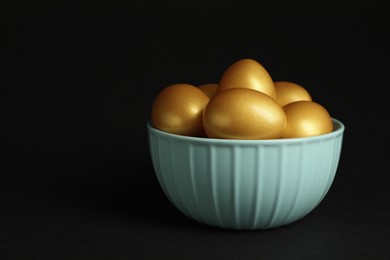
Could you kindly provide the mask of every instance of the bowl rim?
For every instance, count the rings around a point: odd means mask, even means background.
[[[154,133],[167,138],[180,140],[185,141],[210,143],[229,144],[278,144],[295,143],[302,142],[313,141],[330,138],[344,134],[345,126],[341,121],[331,117],[334,126],[334,130],[328,133],[319,135],[304,137],[293,138],[271,139],[228,139],[204,137],[199,137],[179,135],[165,132],[156,128],[152,126],[150,118],[147,123],[147,128],[149,132]]]

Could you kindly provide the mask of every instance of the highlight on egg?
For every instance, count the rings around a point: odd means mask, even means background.
[[[246,88],[256,90],[265,94],[275,99],[275,89],[273,80],[268,72],[260,63],[253,59],[246,58],[237,61],[230,65],[223,73],[219,81],[218,86],[217,93],[230,89],[235,88]]]
[[[269,139],[280,138],[283,130],[286,124],[286,117],[283,109],[273,98],[261,92],[252,89],[244,88],[232,88],[217,94],[214,98],[210,100],[205,109],[203,115],[203,125],[208,137],[214,138],[237,139]]]
[[[164,88],[157,96],[153,102],[151,114],[151,122],[154,127],[160,130],[171,133],[180,135],[204,137],[205,134],[202,123],[202,119],[203,111],[209,101],[209,97],[201,90],[197,87],[190,84],[182,84],[174,84]]]
[[[312,101],[312,98],[308,91],[302,86],[296,83],[288,81],[276,81],[274,82],[275,92],[275,100],[282,106],[284,106],[290,103],[297,101]]]
[[[311,101],[296,101],[283,106],[287,121],[286,127],[284,129],[282,133],[281,138],[293,138],[313,136],[324,134],[328,133],[333,131],[333,123],[329,113],[323,106],[318,103]]]
[[[321,104],[314,102],[309,92],[303,86],[291,81],[273,81],[266,69],[256,60],[246,58],[237,61],[229,66],[223,73],[217,83],[206,83],[197,86],[183,83],[173,84],[163,89],[154,100],[151,113],[151,122],[154,127],[162,131],[174,134],[198,137],[204,137],[230,139],[263,139],[296,138],[314,136],[328,133],[333,131],[333,121],[328,111]]]

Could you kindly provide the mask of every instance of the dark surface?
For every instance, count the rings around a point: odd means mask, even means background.
[[[254,6],[235,3],[213,4],[202,2],[198,4],[154,4],[73,6],[47,5],[23,5],[10,9],[4,8],[1,52],[4,65],[1,88],[1,146],[3,154],[0,168],[0,259],[350,259],[388,259],[390,254],[389,191],[387,163],[389,139],[388,112],[388,97],[389,43],[385,9],[379,3],[346,5],[310,1],[299,3],[258,4]],[[261,62],[274,79],[294,81],[306,87],[317,102],[325,106],[332,116],[342,121],[346,127],[340,164],[332,187],[320,205],[302,220],[288,226],[264,231],[232,231],[213,228],[193,222],[176,210],[165,197],[155,177],[149,156],[146,127],[153,99],[161,89],[170,84],[182,82],[198,85],[217,81],[225,68],[234,61],[248,57]]]

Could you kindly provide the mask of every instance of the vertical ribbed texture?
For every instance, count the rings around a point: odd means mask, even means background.
[[[218,171],[216,161],[216,155],[215,146],[211,145],[209,150],[209,154],[210,176],[211,191],[212,195],[211,200],[212,198],[214,208],[213,212],[215,212],[216,220],[217,224],[221,226],[221,227],[225,227],[221,219],[220,214],[219,206],[218,189],[219,189],[218,184]]]
[[[232,202],[234,214],[234,222],[237,227],[240,228],[240,181],[241,183],[240,176],[240,166],[241,162],[240,157],[241,159],[240,152],[240,147],[238,146],[234,146],[232,152],[232,160],[231,160],[233,168],[233,174],[232,183],[231,183],[233,195],[232,197],[233,201]]]
[[[172,203],[186,215],[200,222],[219,227],[237,229],[264,229],[277,227],[291,223],[303,217],[313,210],[326,195],[334,179],[340,155],[342,143],[342,134],[322,138],[301,140],[303,142],[269,143],[249,143],[231,142],[227,144],[223,142],[216,142],[212,144],[205,142],[197,142],[195,138],[190,141],[184,139],[170,140],[174,137],[160,137],[159,133],[149,132],[149,141],[153,165],[160,184],[164,192]]]
[[[301,215],[301,213],[297,213],[299,210],[298,203],[296,202],[300,201],[301,189],[301,187],[303,179],[302,172],[303,172],[304,150],[305,146],[300,144],[299,149],[299,158],[300,158],[297,162],[297,172],[301,174],[297,174],[297,184],[292,195],[293,201],[290,208],[289,208],[285,217],[283,221],[283,223],[289,223],[291,218],[293,220],[295,215]]]
[[[332,137],[332,142],[334,143],[332,151],[333,157],[332,156],[332,161],[330,169],[331,175],[330,173],[327,179],[326,188],[324,190],[319,201],[320,203],[325,196],[330,188],[331,185],[334,179],[338,164],[339,161],[340,151],[341,153],[342,136],[334,136],[336,137]]]
[[[181,197],[178,191],[177,186],[178,183],[175,181],[175,177],[178,173],[176,172],[174,158],[172,155],[173,155],[172,141],[170,140],[169,139],[168,144],[169,166],[169,171],[172,173],[169,175],[170,179],[169,181],[170,189],[171,193],[179,207],[188,215],[187,209],[186,208],[181,200]]]
[[[168,191],[167,184],[165,183],[163,171],[161,168],[160,157],[160,144],[161,140],[155,136],[153,134],[151,137],[151,146],[155,148],[153,149],[152,150],[152,156],[153,162],[158,179],[159,182],[164,192],[167,196],[170,201],[174,204],[176,204],[176,203],[173,198],[172,199]]]
[[[315,159],[315,170],[311,173],[314,177],[309,198],[306,203],[304,208],[304,212],[308,212],[314,205],[318,200],[318,192],[320,187],[318,186],[324,186],[324,183],[321,183],[320,179],[321,169],[322,165],[321,162],[323,151],[322,149],[323,145],[323,141],[321,140],[318,145],[320,145],[319,146],[317,150],[317,156]]]
[[[270,215],[270,220],[268,224],[267,223],[267,227],[271,227],[275,225],[275,220],[279,217],[279,213],[280,201],[283,195],[283,188],[284,176],[285,172],[284,171],[286,166],[285,161],[285,150],[284,145],[281,145],[278,150],[279,156],[279,166],[276,173],[277,179],[276,184],[277,182],[275,193],[275,202],[272,208],[272,212]]]
[[[194,149],[193,145],[190,144],[188,147],[188,157],[190,172],[190,178],[192,190],[193,197],[196,210],[195,214],[197,219],[201,222],[205,222],[205,219],[200,209],[200,205],[198,192],[198,188],[196,179],[196,175],[194,163],[195,160],[194,155]]]
[[[258,225],[258,220],[260,219],[262,200],[262,195],[263,185],[262,174],[255,174],[253,184],[254,186],[253,191],[254,189],[253,198],[253,207],[252,205],[253,210],[251,222],[252,224],[250,228],[255,230]],[[257,173],[259,173],[263,172],[264,158],[262,146],[258,146],[254,155],[254,157],[256,164],[256,169]]]

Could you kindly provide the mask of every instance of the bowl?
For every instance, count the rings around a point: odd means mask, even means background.
[[[165,194],[172,204],[186,216],[198,222],[211,226],[227,229],[246,230],[269,229],[287,225],[303,218],[309,213],[323,200],[331,186],[336,173],[341,153],[344,125],[336,119],[332,118],[334,130],[329,133],[312,137],[260,140],[241,140],[202,138],[177,135],[161,131],[153,127],[150,120],[147,124],[150,154],[153,166],[160,185]]]

